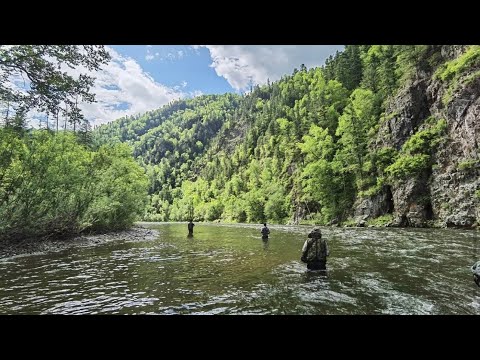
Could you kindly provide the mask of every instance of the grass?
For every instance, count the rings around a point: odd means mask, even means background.
[[[472,65],[474,65],[480,62],[480,45],[471,45],[464,54],[455,59],[445,63],[436,70],[434,77],[442,80],[443,81],[448,81],[458,76]]]
[[[392,222],[393,220],[393,215],[391,214],[386,214],[376,218],[367,220],[367,224],[368,226],[379,227],[383,227]]]

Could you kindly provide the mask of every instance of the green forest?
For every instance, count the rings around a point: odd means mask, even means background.
[[[477,67],[480,61],[480,46],[467,47],[460,57],[451,60],[442,55],[442,45],[349,45],[341,52],[329,57],[323,67],[307,69],[304,64],[278,81],[251,88],[247,95],[209,95],[174,102],[157,110],[138,116],[123,118],[98,128],[93,134],[96,145],[123,142],[133,145],[135,159],[144,168],[149,180],[148,203],[142,218],[148,221],[201,221],[340,224],[351,223],[354,204],[362,199],[374,196],[403,179],[431,174],[434,163],[432,155],[445,138],[446,120],[438,116],[426,116],[407,140],[399,146],[380,145],[382,124],[398,114],[387,109],[400,90],[425,77],[437,79],[449,89],[443,100],[447,105],[449,96],[462,82],[478,79],[478,71],[465,80],[461,77],[467,70]],[[392,208],[386,207],[379,216],[369,220],[371,225],[381,225],[391,220]]]
[[[59,46],[21,46],[0,49],[0,99],[6,110],[0,130],[0,238],[64,236],[89,231],[104,231],[129,227],[135,220],[156,221],[207,221],[291,224],[352,225],[355,210],[363,200],[383,196],[386,202],[366,221],[373,226],[385,225],[392,220],[394,211],[392,193],[401,183],[416,179],[428,185],[441,166],[437,153],[445,144],[449,127],[450,109],[460,91],[476,84],[480,76],[480,46],[464,46],[452,56],[443,45],[347,45],[343,51],[329,57],[322,67],[308,68],[301,64],[290,74],[284,75],[280,80],[252,87],[244,94],[205,95],[174,101],[154,111],[122,118],[92,130],[77,106],[79,101],[92,102],[95,96],[89,91],[94,79],[87,76],[74,79],[60,70],[59,63],[73,67],[81,65],[96,71],[109,61],[109,54],[100,46]],[[419,119],[400,140],[392,137],[394,121],[406,116],[395,108],[405,92],[413,93],[426,79],[439,88],[441,96],[437,111],[419,109],[414,117]],[[25,113],[35,108],[56,120],[56,128],[26,129]],[[31,82],[28,92],[15,91],[5,85],[8,77],[20,70],[26,72]],[[475,176],[479,163],[477,158],[465,157],[456,166],[466,176]],[[428,193],[410,203],[421,207],[429,220],[437,206]],[[476,204],[480,195],[480,189],[475,188]]]

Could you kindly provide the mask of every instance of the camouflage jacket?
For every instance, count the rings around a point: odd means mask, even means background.
[[[302,250],[302,258],[306,259],[306,262],[322,261],[326,261],[326,257],[329,256],[329,251],[328,246],[326,240],[318,237],[312,237],[311,239],[307,239],[304,244]],[[308,248],[308,253],[307,251]]]

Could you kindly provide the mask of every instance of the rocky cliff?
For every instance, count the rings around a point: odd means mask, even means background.
[[[431,119],[445,119],[446,127],[441,137],[430,155],[431,161],[428,167],[404,179],[392,181],[377,195],[357,200],[354,214],[357,224],[362,224],[365,220],[387,214],[392,214],[391,226],[405,226],[422,227],[427,226],[450,227],[476,227],[480,222],[480,153],[479,149],[480,129],[480,61],[472,61],[449,79],[440,79],[438,69],[417,73],[413,80],[398,93],[389,103],[386,108],[385,121],[381,123],[376,139],[372,143],[373,148],[391,147],[400,152],[403,146],[414,134],[425,129]],[[443,46],[440,53],[444,61],[453,61],[464,55],[469,47],[463,46]]]

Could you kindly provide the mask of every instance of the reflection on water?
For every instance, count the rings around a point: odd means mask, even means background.
[[[263,247],[264,250],[268,250],[269,245],[269,241],[268,237],[262,237]]]
[[[300,262],[301,248],[311,227],[301,226],[270,226],[270,238],[262,239],[257,225],[229,225],[197,224],[194,237],[187,237],[184,223],[149,224],[161,232],[158,240],[141,242],[122,241],[56,253],[16,257],[0,260],[0,313],[5,314],[480,314],[480,289],[472,280],[471,265],[480,258],[478,247],[478,232],[446,229],[411,229],[325,228],[321,231],[329,242],[330,252],[326,271],[306,271],[306,265]]]

